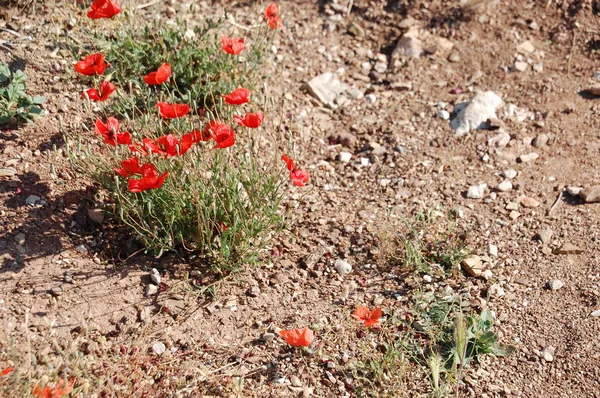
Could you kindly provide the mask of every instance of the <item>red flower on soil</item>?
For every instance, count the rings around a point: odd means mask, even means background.
[[[119,132],[119,124],[118,120],[113,117],[109,117],[106,122],[106,124],[99,120],[95,121],[95,133],[104,137],[104,142],[112,146],[116,146],[118,144],[128,145],[132,144],[132,140],[131,136],[129,132]]]
[[[255,113],[247,113],[243,119],[241,116],[235,115],[234,116],[235,121],[240,125],[250,128],[258,128],[261,124],[264,118],[263,112],[259,111]]]
[[[50,386],[46,386],[42,389],[39,385],[34,388],[33,392],[33,396],[37,398],[60,398],[64,396],[68,395],[72,392],[73,388],[74,381],[69,381],[66,385],[63,379],[62,379],[57,382],[57,383],[53,390]]]
[[[171,67],[169,63],[164,63],[154,72],[152,72],[144,76],[144,82],[149,85],[159,85],[165,82],[170,78],[171,74]]]
[[[94,0],[89,11],[88,10],[87,16],[92,19],[110,18],[118,14],[121,10],[119,3],[115,0]]]
[[[381,324],[379,320],[382,315],[382,310],[379,308],[375,308],[371,311],[366,307],[358,306],[352,316],[356,319],[362,321],[368,327],[377,326]]]
[[[0,372],[0,376],[5,376],[13,372],[14,371],[14,367],[11,366],[6,368],[1,371]]]
[[[251,94],[251,92],[244,88],[239,88],[226,95],[222,95],[226,103],[232,105],[240,105],[249,102]]]
[[[105,62],[104,57],[101,53],[97,53],[86,56],[83,60],[77,62],[74,66],[75,71],[83,75],[89,76],[97,74],[99,75],[103,74],[107,66]]]
[[[222,45],[221,48],[226,52],[233,55],[237,55],[243,51],[245,47],[245,40],[242,38],[232,38],[225,36],[221,38]]]
[[[137,157],[133,157],[128,159],[121,161],[121,168],[116,168],[114,169],[116,173],[125,178],[129,177],[133,175],[141,173],[141,167],[139,163],[139,159]]]
[[[156,168],[153,164],[144,164],[141,169],[142,179],[130,179],[128,182],[128,188],[131,192],[136,193],[142,192],[147,190],[160,188],[163,184],[165,180],[168,175],[168,171],[159,176],[158,170]]]
[[[82,97],[94,101],[103,101],[107,100],[110,95],[117,89],[111,82],[107,81],[103,81],[99,87],[99,91],[95,88],[91,88],[82,93]]]
[[[302,329],[280,330],[279,335],[283,337],[288,344],[295,347],[301,346],[308,347],[313,342],[314,338],[314,334],[312,330],[307,328]]]
[[[159,109],[160,114],[162,118],[169,119],[178,118],[182,117],[186,115],[190,112],[190,107],[186,104],[170,104],[162,102],[158,102],[155,107],[155,108]]]
[[[223,149],[231,146],[235,144],[235,134],[231,127],[227,124],[216,121],[210,121],[206,128],[206,132],[210,132],[212,137],[215,140],[216,144],[213,148],[219,148]]]
[[[276,3],[271,3],[266,7],[265,12],[265,16],[268,22],[269,28],[273,30],[283,26],[283,24],[282,20],[279,16],[278,11],[278,7]]]
[[[290,178],[293,184],[297,186],[304,186],[309,180],[309,175],[306,171],[302,170],[298,170],[295,165],[293,159],[289,158],[287,155],[283,154],[281,158],[286,164],[287,168],[290,173]]]

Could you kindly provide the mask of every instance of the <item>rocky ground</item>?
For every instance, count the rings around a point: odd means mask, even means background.
[[[15,8],[0,23],[1,61],[17,61],[25,66],[31,90],[46,97],[48,115],[34,125],[0,132],[0,340],[38,361],[73,365],[68,353],[81,352],[86,361],[123,376],[113,379],[103,391],[116,395],[133,380],[140,380],[140,390],[166,387],[177,378],[157,376],[156,369],[177,376],[186,388],[180,394],[192,394],[206,387],[206,394],[229,395],[239,387],[241,396],[425,396],[432,391],[426,373],[408,358],[404,362],[406,375],[392,390],[362,383],[351,370],[372,354],[387,332],[360,332],[350,315],[358,304],[385,308],[388,322],[392,315],[411,310],[416,292],[459,291],[476,309],[491,309],[496,314],[495,331],[516,352],[504,358],[484,357],[482,362],[469,368],[459,388],[461,395],[474,397],[600,397],[600,2],[548,0],[548,1],[298,1],[280,3],[285,26],[272,45],[268,93],[283,100],[280,112],[273,112],[274,124],[295,138],[298,162],[311,172],[311,189],[290,191],[293,224],[272,247],[263,264],[221,281],[213,281],[192,259],[183,261],[174,255],[158,259],[134,254],[139,249],[126,232],[97,211],[105,195],[68,168],[64,159],[63,131],[80,129],[88,120],[78,97],[81,88],[71,81],[73,58],[59,48],[78,30],[76,9],[36,7],[36,18]],[[473,256],[468,259],[469,269],[453,276],[443,272],[414,272],[390,263],[397,239],[409,235],[407,225],[418,213],[455,217]],[[317,325],[317,355],[298,356],[273,334],[276,329]],[[193,19],[185,2],[151,5],[143,11],[166,20],[178,17]],[[168,291],[152,291],[151,268],[156,268]],[[5,347],[0,366],[15,359]],[[228,4],[249,11],[251,4]],[[206,1],[195,12],[212,9]],[[70,343],[52,344],[69,336]]]

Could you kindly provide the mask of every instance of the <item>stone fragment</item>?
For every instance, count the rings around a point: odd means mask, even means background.
[[[484,197],[485,191],[487,187],[487,184],[483,183],[484,184],[474,185],[469,187],[467,193],[467,198],[474,199],[480,199]]]
[[[580,254],[584,252],[584,250],[572,244],[567,242],[568,243],[565,243],[561,246],[553,251],[553,254],[559,255]]]
[[[15,168],[11,167],[2,167],[4,168],[0,168],[0,177],[9,177],[13,176],[17,174],[17,170]]]
[[[515,71],[516,70],[520,72],[525,72],[528,68],[528,63],[523,61],[516,61],[514,64]]]
[[[399,39],[395,49],[392,54],[392,59],[405,58],[420,58],[422,51],[422,43],[418,36],[417,30],[409,30]]]
[[[335,102],[337,98],[350,89],[350,86],[340,81],[336,74],[331,72],[327,72],[315,77],[308,82],[307,87],[309,93],[319,100],[323,104],[331,107],[335,107]]]
[[[513,189],[513,185],[512,185],[511,181],[507,180],[504,181],[497,185],[497,190],[503,192],[507,192]]]
[[[591,203],[600,202],[600,185],[595,185],[597,186],[593,186],[587,187],[580,192],[579,195],[584,202],[587,203]]]
[[[561,280],[557,279],[552,279],[547,282],[547,285],[548,289],[553,290],[558,290],[564,286],[564,284]]]
[[[569,186],[566,189],[567,193],[572,196],[579,196],[582,191],[583,191],[583,187]]]
[[[537,236],[540,241],[545,245],[549,244],[553,235],[553,231],[550,229],[542,229],[538,232]]]
[[[100,209],[94,208],[96,209],[88,209],[88,217],[93,221],[99,224],[103,223],[104,218],[104,214],[102,210]]]
[[[597,97],[600,97],[600,84],[595,84],[593,85],[586,91],[590,94]]]
[[[149,284],[148,286],[147,284],[145,295],[148,297],[152,296],[157,293],[159,289],[158,286],[157,286],[153,284]]]
[[[347,262],[343,260],[339,259],[337,259],[334,264],[334,266],[336,270],[341,276],[345,276],[349,274],[352,270],[352,266]]]
[[[470,255],[461,262],[461,266],[464,271],[471,276],[476,277],[481,276],[484,269],[482,261],[480,257],[476,255]]]
[[[535,48],[531,41],[527,40],[528,41],[523,42],[518,45],[517,46],[517,52],[523,55],[528,55],[532,54],[535,50]]]
[[[26,237],[24,233],[18,233],[14,238],[15,242],[19,245],[23,246],[26,240]]]
[[[153,344],[152,349],[152,350],[154,354],[159,356],[164,354],[166,350],[166,347],[164,343],[162,342],[157,342]]]
[[[518,200],[520,205],[526,208],[534,208],[539,206],[540,202],[533,198],[525,196],[521,196]]]
[[[526,154],[524,154],[519,156],[518,160],[522,163],[526,163],[534,161],[538,159],[539,158],[539,154],[534,152]]]
[[[504,170],[503,173],[502,173],[505,178],[509,179],[513,179],[517,176],[518,172],[516,170],[512,169],[507,169],[509,170]]]
[[[456,136],[462,136],[472,130],[481,128],[488,119],[497,119],[496,112],[497,108],[501,106],[503,102],[501,98],[495,93],[491,91],[486,91],[484,92],[479,92],[467,102],[467,103],[458,113],[455,119],[452,120],[451,125],[456,132]]]

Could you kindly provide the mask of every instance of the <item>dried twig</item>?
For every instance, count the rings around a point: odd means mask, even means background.
[[[553,204],[547,212],[547,215],[551,215],[549,214],[560,204],[562,200],[561,201],[564,191],[565,190],[561,189],[556,199]]]
[[[136,10],[138,10],[146,8],[151,6],[160,2],[160,0],[154,0],[147,3],[141,4],[137,6],[136,5]]]

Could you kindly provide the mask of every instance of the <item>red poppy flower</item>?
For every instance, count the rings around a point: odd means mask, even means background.
[[[158,170],[156,168],[153,164],[144,164],[141,169],[142,179],[130,179],[128,182],[128,188],[131,192],[136,193],[142,192],[147,190],[160,188],[163,184],[165,180],[168,175],[168,171],[159,176]]]
[[[239,88],[226,95],[222,95],[226,103],[232,105],[240,105],[249,102],[251,94],[251,92],[244,88]]]
[[[14,367],[8,367],[0,371],[0,375],[2,376],[5,376],[9,374],[14,371]]]
[[[91,88],[82,93],[82,97],[94,101],[103,101],[107,100],[110,95],[117,89],[111,82],[107,81],[103,81],[99,87],[99,91],[95,88]]]
[[[368,327],[377,326],[381,324],[379,320],[382,315],[382,310],[379,308],[374,308],[371,312],[367,307],[363,307],[359,306],[356,309],[353,315],[354,318],[361,321]]]
[[[309,173],[303,170],[298,170],[295,165],[293,159],[289,158],[287,155],[283,154],[281,158],[286,164],[287,169],[290,173],[290,178],[293,184],[297,186],[304,186],[309,180]]]
[[[243,119],[241,116],[235,115],[234,116],[235,121],[240,125],[250,128],[258,128],[261,124],[264,118],[263,112],[259,111],[255,113],[247,113]]]
[[[165,82],[170,78],[171,74],[171,67],[169,63],[164,63],[154,72],[152,72],[144,76],[144,82],[149,85],[159,85]]]
[[[222,221],[218,223],[218,227],[219,231],[224,232],[228,230],[228,229],[227,225],[223,222]]]
[[[121,10],[119,3],[115,0],[94,0],[89,11],[88,10],[87,16],[92,19],[110,18],[118,14]]]
[[[265,16],[268,22],[269,28],[273,30],[283,26],[283,23],[278,13],[278,7],[276,3],[270,3],[265,10]]]
[[[231,146],[235,144],[235,136],[234,132],[229,125],[214,121],[209,123],[206,130],[211,132],[216,144],[213,148],[219,148],[223,149]]]
[[[119,124],[118,120],[113,117],[109,117],[106,122],[106,124],[99,120],[95,121],[95,133],[104,137],[104,142],[112,146],[116,146],[116,144],[120,144],[127,145],[132,144],[132,140],[131,136],[129,132],[119,132]]]
[[[104,59],[103,55],[99,53],[95,53],[87,56],[82,60],[77,62],[74,66],[75,71],[83,75],[89,76],[97,74],[99,75],[103,74],[107,66]]]
[[[246,41],[242,38],[232,38],[225,36],[221,38],[222,45],[221,48],[226,52],[233,55],[236,55],[240,53],[244,50],[245,46],[244,42]]]
[[[302,329],[280,330],[279,335],[283,337],[288,344],[295,347],[301,346],[308,347],[313,342],[314,338],[314,334],[312,330],[307,328]]]
[[[212,137],[211,132],[207,130],[204,131],[200,130],[194,130],[189,133],[183,136],[182,139],[187,136],[191,136],[192,138],[192,143],[209,141]]]
[[[170,104],[162,102],[158,102],[155,107],[155,108],[159,109],[160,114],[163,118],[168,119],[178,118],[182,117],[186,115],[190,112],[190,107],[186,104]]]
[[[141,173],[141,167],[139,163],[139,159],[137,157],[134,157],[121,161],[121,168],[116,168],[114,169],[116,173],[125,178],[129,177],[133,175]]]
[[[60,398],[69,394],[72,392],[73,388],[74,381],[69,381],[66,385],[63,379],[62,379],[57,382],[57,383],[53,390],[50,386],[46,386],[42,389],[39,385],[34,388],[33,392],[33,396],[37,398]]]

